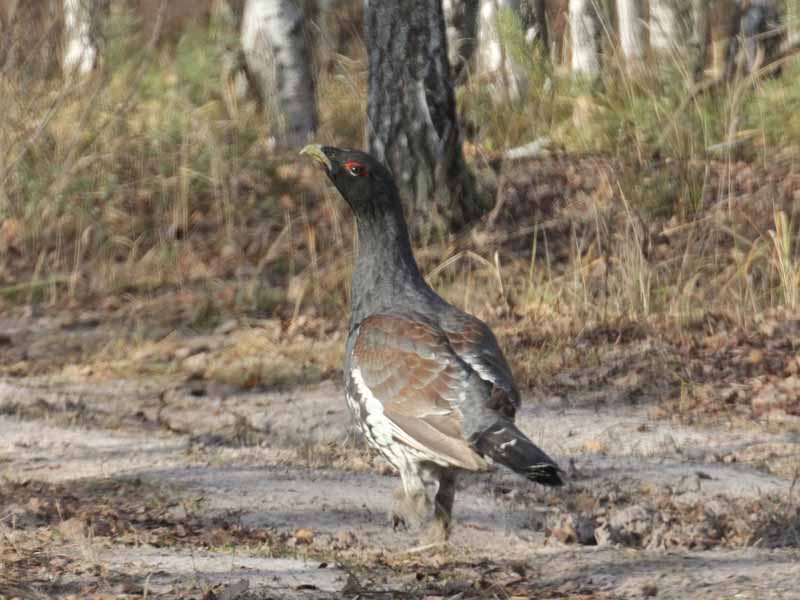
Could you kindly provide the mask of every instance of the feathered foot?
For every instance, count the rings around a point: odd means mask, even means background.
[[[426,534],[424,541],[430,544],[438,544],[446,542],[449,538],[451,529],[452,517],[452,511],[455,495],[455,473],[451,471],[443,471],[440,476],[438,489],[434,505],[434,519]]]
[[[424,519],[428,511],[428,499],[423,490],[410,495],[406,494],[404,488],[401,486],[393,492],[393,501],[390,513],[391,522],[395,531],[399,528],[406,529],[410,527],[418,527]]]

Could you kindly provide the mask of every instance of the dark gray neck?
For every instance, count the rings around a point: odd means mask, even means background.
[[[359,250],[353,275],[351,288],[352,294],[350,329],[371,315],[392,310],[418,310],[436,296],[424,280],[415,261],[406,224],[401,214],[387,212],[373,217],[358,219]]]

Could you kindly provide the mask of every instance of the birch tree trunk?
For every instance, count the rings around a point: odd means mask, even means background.
[[[589,78],[598,77],[600,68],[599,47],[599,20],[593,0],[569,0],[569,21],[572,59],[571,63],[573,75]]]
[[[99,52],[97,38],[97,11],[100,7],[95,0],[63,0],[64,30],[64,47],[62,61],[62,70],[65,77],[87,75],[96,68]]]
[[[526,76],[523,69],[515,63],[507,49],[506,42],[502,37],[499,25],[503,11],[510,11],[519,16],[520,12],[520,0],[480,0],[480,15],[478,29],[478,41],[477,74],[481,81],[486,81],[507,94],[509,100],[518,100],[524,93],[526,85]]]
[[[257,85],[257,93],[266,111],[275,117],[279,127],[274,136],[278,146],[292,148],[304,144],[316,129],[316,115],[315,88],[312,76],[310,55],[308,48],[303,15],[293,0],[247,0],[244,9],[241,32],[241,40],[248,71]]]
[[[627,64],[628,69],[639,69],[644,58],[643,15],[641,0],[616,0],[620,45],[622,54]]]
[[[650,0],[650,46],[654,51],[664,53],[673,53],[679,47],[680,41],[680,30],[678,14],[674,0]]]
[[[480,0],[442,0],[448,47],[448,54],[453,80],[456,85],[463,83],[469,72],[478,42],[478,20]]]
[[[425,0],[371,0],[367,5],[365,15],[365,35],[369,53],[368,96],[368,136],[370,152],[388,165],[392,171],[410,214],[410,222],[415,229],[446,223],[457,228],[481,213],[473,177],[464,163],[451,79],[442,3]]]
[[[528,8],[530,16],[528,23],[529,28],[526,34],[526,38],[530,41],[537,40],[545,50],[549,50],[550,44],[550,34],[547,22],[546,9],[546,0],[527,0]]]

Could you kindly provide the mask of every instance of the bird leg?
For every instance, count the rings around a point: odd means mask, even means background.
[[[442,470],[439,480],[439,484],[434,503],[434,519],[426,535],[426,541],[432,543],[439,543],[447,541],[449,537],[452,518],[452,510],[454,502],[456,489],[455,482],[455,472],[448,470]]]
[[[424,478],[425,472],[418,463],[407,461],[399,467],[403,487],[395,491],[390,515],[395,530],[401,526],[405,528],[411,526],[417,526],[427,517],[429,510],[429,502]]]

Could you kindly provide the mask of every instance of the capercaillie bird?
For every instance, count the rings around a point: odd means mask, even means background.
[[[520,399],[511,371],[493,334],[485,323],[447,303],[426,283],[415,261],[398,191],[390,172],[378,161],[361,151],[311,145],[300,151],[323,165],[326,173],[356,215],[359,249],[352,280],[351,310],[344,368],[346,401],[363,436],[400,472],[402,487],[395,495],[392,511],[394,525],[420,523],[429,512],[428,488],[432,488],[434,518],[428,539],[439,542],[449,536],[457,471],[479,471],[487,468],[487,457],[538,483],[555,487],[562,484],[560,469],[552,459],[529,440],[513,423]]]

